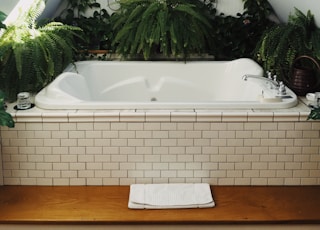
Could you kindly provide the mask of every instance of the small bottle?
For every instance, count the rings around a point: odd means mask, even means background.
[[[31,108],[30,94],[27,92],[20,92],[17,96],[17,109],[21,110],[25,110]]]

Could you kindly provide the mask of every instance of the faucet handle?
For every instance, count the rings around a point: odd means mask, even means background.
[[[281,81],[280,80],[279,87],[278,94],[284,96],[282,95],[286,95],[286,88],[283,82]]]
[[[277,82],[277,75],[274,75],[273,78],[274,81]]]
[[[272,72],[271,71],[267,71],[267,75],[268,79],[272,80]]]

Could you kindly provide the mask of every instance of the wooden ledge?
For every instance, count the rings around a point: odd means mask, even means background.
[[[155,210],[131,210],[127,208],[129,192],[129,186],[95,186],[63,187],[37,186],[0,186],[0,224],[284,224],[320,224],[320,186],[253,186],[213,186],[212,191],[216,204],[216,208],[204,209]]]

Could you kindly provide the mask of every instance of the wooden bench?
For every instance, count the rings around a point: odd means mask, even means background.
[[[121,224],[142,224],[207,224],[211,225],[220,224],[320,224],[320,186],[211,186],[213,196],[217,207],[206,209],[153,210],[128,210],[128,199],[130,187],[126,186],[79,186],[69,187],[63,186],[59,187],[41,186],[0,186],[0,226],[4,224],[100,224],[104,225]]]

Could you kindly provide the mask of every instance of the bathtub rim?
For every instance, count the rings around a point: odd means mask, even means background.
[[[286,87],[287,91],[292,98],[283,100],[282,102],[260,102],[258,98],[254,101],[208,101],[182,102],[178,101],[174,102],[161,102],[157,101],[137,102],[122,101],[122,102],[117,101],[113,102],[108,101],[104,102],[98,101],[83,100],[69,95],[66,98],[62,97],[58,103],[55,98],[50,98],[46,97],[46,90],[49,85],[36,94],[34,101],[36,106],[42,109],[49,110],[71,110],[75,109],[84,110],[116,110],[129,109],[137,110],[141,109],[150,110],[193,110],[200,109],[204,110],[209,109],[224,109],[226,110],[233,109],[237,110],[242,109],[251,109],[249,110],[258,109],[286,109],[295,107],[298,103],[298,97],[290,88]],[[260,66],[254,60],[247,58],[240,58],[229,61],[216,61],[200,60],[190,61],[186,63],[206,63],[210,62],[221,63],[234,63],[243,61]],[[79,61],[68,65],[64,72],[76,72],[77,64],[81,65],[88,63],[103,65],[104,62],[95,60],[89,60],[87,61]],[[166,61],[161,60],[159,61],[145,61],[151,63],[180,64],[184,64],[187,62],[179,61]],[[117,60],[115,61],[107,61],[117,65],[125,62],[133,64],[138,63],[145,63],[141,61],[125,61]],[[67,100],[72,100],[68,102]]]

